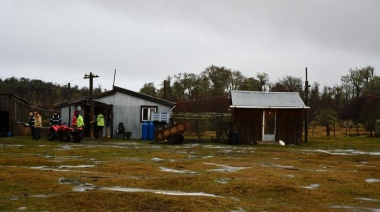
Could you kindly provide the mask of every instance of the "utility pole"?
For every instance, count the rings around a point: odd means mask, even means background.
[[[309,102],[308,104],[309,98],[309,86],[307,76],[307,66],[305,72],[306,73],[305,88],[305,105],[308,106]],[[308,141],[308,112],[309,112],[308,110],[304,110],[305,112],[304,129],[305,127],[305,143],[309,142]]]
[[[94,120],[92,120],[94,117],[94,111],[93,94],[93,78],[96,78],[100,76],[94,75],[93,75],[91,71],[89,75],[85,74],[84,79],[89,79],[90,83],[89,82],[90,87],[89,89],[90,95],[89,93],[90,101],[90,136],[91,140],[94,140]]]
[[[71,126],[71,105],[69,105],[69,117],[68,121],[69,119],[68,123],[69,121],[68,126],[72,127]],[[70,83],[68,83],[68,101],[69,103],[71,98],[70,94],[71,86],[70,88]]]

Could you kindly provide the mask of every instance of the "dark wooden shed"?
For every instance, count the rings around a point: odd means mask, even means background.
[[[243,91],[231,91],[231,103],[230,107],[231,111],[232,127],[232,134],[237,144],[254,144],[260,142],[278,142],[281,140],[286,144],[294,144],[298,145],[302,144],[302,136],[305,110],[309,108],[304,103],[297,92],[265,92]]]
[[[16,121],[25,122],[27,123],[29,119],[29,113],[31,109],[30,104],[23,100],[12,94],[0,94],[0,136],[7,136],[9,132],[13,135],[23,136],[30,134],[30,129],[20,124],[17,124]]]

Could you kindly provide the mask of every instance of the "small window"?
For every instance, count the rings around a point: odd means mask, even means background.
[[[141,121],[151,121],[152,119],[153,113],[157,111],[157,107],[155,106],[141,106]]]

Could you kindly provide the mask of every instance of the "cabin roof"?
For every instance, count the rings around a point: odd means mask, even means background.
[[[176,103],[165,100],[151,96],[132,91],[130,90],[115,86],[113,86],[113,89],[99,94],[94,95],[93,100],[95,104],[100,104],[107,105],[97,100],[100,99],[100,98],[115,95],[116,91],[117,92],[123,93],[127,95],[146,100],[167,106],[172,107],[176,105],[174,104]],[[83,97],[81,98],[64,102],[57,104],[56,107],[59,108],[70,105],[75,104],[81,104],[88,105],[89,97]]]
[[[304,103],[297,92],[269,92],[247,91],[242,91],[232,90],[231,93],[231,102],[230,108],[253,108],[260,109],[258,108],[266,109],[270,108],[277,109],[309,109]]]

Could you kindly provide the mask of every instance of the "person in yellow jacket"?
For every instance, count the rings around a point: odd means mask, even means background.
[[[101,112],[97,115],[96,119],[97,129],[98,134],[98,138],[101,138],[103,133],[104,123],[105,123],[104,121],[104,117],[102,113]]]
[[[84,127],[84,121],[82,116],[78,113],[76,115],[76,127],[81,128],[79,127]]]

